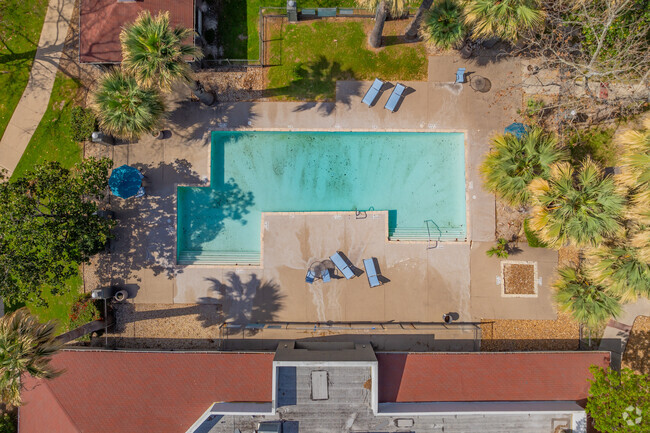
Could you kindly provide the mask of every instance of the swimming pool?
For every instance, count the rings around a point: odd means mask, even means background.
[[[261,212],[344,211],[389,210],[389,235],[392,240],[426,240],[428,236],[427,223],[433,238],[444,240],[464,240],[466,236],[464,138],[462,133],[309,132],[231,131],[216,131],[212,133],[211,163],[211,188],[178,187],[178,263],[226,263],[252,264],[260,262]]]

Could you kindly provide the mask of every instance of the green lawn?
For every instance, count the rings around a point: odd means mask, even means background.
[[[73,140],[70,127],[71,113],[74,103],[74,99],[80,86],[77,81],[66,76],[58,71],[47,110],[44,115],[29,144],[12,176],[14,178],[31,169],[35,164],[47,161],[58,161],[65,167],[70,167],[81,161],[81,146]]]
[[[27,303],[26,305],[32,313],[38,317],[40,321],[55,320],[59,321],[59,327],[56,333],[62,333],[69,330],[70,318],[69,316],[72,305],[79,299],[83,282],[81,276],[77,275],[66,283],[65,290],[61,293],[54,295],[50,290],[44,289],[42,299],[47,302],[47,306],[41,305],[37,302],[32,301]]]
[[[305,100],[333,100],[335,96],[335,80],[369,80],[379,77],[386,80],[422,80],[426,78],[427,70],[426,50],[422,44],[395,44],[386,46],[377,52],[367,49],[367,35],[363,22],[356,21],[340,22],[323,20],[306,23],[285,25],[281,34],[277,35],[271,49],[271,57],[279,66],[272,66],[268,72],[270,94],[288,99]],[[385,32],[385,38],[391,41],[391,35]]]
[[[220,16],[228,18],[220,20],[217,29],[218,44],[224,48],[224,53],[222,57],[233,59],[247,59],[254,60],[259,59],[259,7],[279,7],[286,8],[286,0],[246,0],[246,8],[242,7],[243,0],[207,0],[213,4],[219,5]],[[299,2],[299,8],[336,7],[351,7],[355,5],[354,0],[305,0]]]
[[[0,0],[0,88],[3,94],[0,98],[0,138],[1,138],[27,83],[41,31],[48,2],[47,0]]]

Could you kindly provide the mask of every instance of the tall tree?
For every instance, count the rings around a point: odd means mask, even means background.
[[[49,363],[52,356],[60,349],[61,345],[56,342],[55,337],[56,323],[52,321],[45,323],[40,323],[26,308],[22,308],[0,319],[0,394],[3,402],[12,406],[18,406],[22,403],[20,394],[21,388],[21,375],[28,374],[35,378],[53,378],[61,373],[53,369]]]
[[[0,295],[11,303],[28,299],[32,294],[39,295],[44,284],[53,285],[52,291],[56,293],[63,287],[63,283],[78,272],[78,265],[104,248],[109,238],[113,222],[97,216],[97,201],[103,199],[108,183],[108,171],[112,164],[111,160],[90,158],[78,164],[71,170],[64,168],[57,162],[48,162],[37,166],[31,171],[12,181],[4,180],[0,183]]]
[[[519,206],[528,204],[530,197],[529,184],[536,178],[548,179],[550,174],[550,166],[557,162],[566,161],[568,157],[568,152],[559,146],[556,137],[551,133],[546,132],[539,128],[534,128],[520,138],[512,134],[499,135],[491,140],[492,149],[481,166],[481,171],[485,179],[485,185],[488,190],[496,194],[512,206]]]
[[[192,44],[183,44],[193,37],[193,31],[182,27],[171,28],[169,20],[169,12],[164,12],[152,17],[150,12],[145,10],[141,13],[133,24],[124,28],[120,35],[123,56],[122,67],[128,72],[134,75],[139,84],[149,87],[157,86],[164,91],[169,90],[174,81],[179,80],[189,83],[192,81],[192,72],[187,60],[201,58],[203,54],[199,48]]]
[[[643,121],[642,128],[629,130],[616,139],[623,150],[620,161],[621,173],[618,179],[626,190],[630,198],[627,215],[638,225],[650,226],[650,115],[646,115]]]
[[[100,127],[106,132],[120,138],[136,140],[143,134],[156,132],[160,128],[165,112],[165,107],[162,96],[156,88],[145,88],[140,86],[132,75],[126,74],[118,68],[102,76],[97,90],[94,95],[94,106],[99,122]]]
[[[399,16],[406,10],[406,0],[356,0],[358,5],[362,8],[371,10],[375,10],[375,24],[369,36],[368,42],[371,47],[378,48],[381,46],[381,41],[384,25],[389,13],[393,16]]]
[[[541,28],[544,23],[545,12],[541,9],[539,0],[465,0],[465,18],[474,38],[488,38],[497,37],[515,44],[522,35]]]
[[[611,177],[604,175],[602,169],[592,160],[586,159],[577,171],[567,162],[557,163],[551,166],[549,179],[536,178],[529,185],[533,207],[530,225],[550,247],[557,248],[569,243],[579,247],[600,245],[605,237],[615,235],[621,228],[619,220],[623,210],[624,198],[617,193],[615,184]]]
[[[647,374],[639,374],[625,367],[619,372],[609,368],[603,369],[593,365],[590,369],[594,377],[590,382],[589,396],[585,409],[593,421],[595,429],[602,433],[638,433],[647,432],[650,413],[650,379]]]
[[[433,0],[422,0],[420,5],[416,14],[409,25],[405,31],[405,38],[408,40],[415,40],[418,36],[420,29],[420,25],[426,14],[429,10],[433,4]]]
[[[648,81],[650,77],[650,38],[647,33],[650,23],[650,1],[644,0],[542,0],[546,14],[545,31],[523,34],[521,48],[513,53],[534,57],[537,67],[556,73],[561,70],[560,80],[550,80],[548,85],[555,89],[560,84],[560,99],[548,108],[558,108],[568,113],[574,112],[588,114],[590,122],[596,123],[644,111],[650,96]]]
[[[596,284],[584,275],[583,270],[571,268],[563,268],[558,270],[559,278],[554,284],[555,291],[554,298],[560,310],[570,313],[574,319],[592,329],[596,328],[612,317],[617,317],[621,311],[620,299],[615,295],[607,291],[605,287]]]

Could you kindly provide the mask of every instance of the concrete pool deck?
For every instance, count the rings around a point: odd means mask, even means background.
[[[485,318],[555,319],[556,315],[547,295],[552,276],[545,271],[539,297],[528,299],[523,309],[520,300],[502,298],[492,276],[482,279],[481,271],[498,265],[498,260],[472,251],[495,240],[495,197],[483,190],[478,167],[488,149],[490,137],[518,118],[517,110],[521,105],[521,66],[517,60],[504,60],[494,63],[442,56],[429,58],[429,81],[403,83],[411,89],[395,114],[382,108],[391,90],[385,91],[372,109],[359,103],[369,83],[338,82],[336,103],[260,102],[223,103],[209,108],[187,100],[187,94],[172,103],[168,127],[173,137],[161,141],[146,136],[137,143],[108,147],[116,165],[129,164],[140,168],[147,177],[147,197],[122,201],[111,197],[111,206],[119,219],[110,253],[98,257],[93,267],[97,284],[124,286],[131,294],[133,303],[220,303],[225,317],[232,321],[375,321],[440,322],[443,313],[457,312],[462,323]],[[209,183],[210,131],[224,129],[428,131],[465,132],[468,242],[446,243],[428,250],[427,243],[386,243],[386,221],[381,212],[369,213],[365,220],[356,220],[354,213],[312,214],[265,214],[263,261],[261,267],[232,268],[213,266],[176,266],[176,186],[181,185],[205,185]],[[391,281],[371,290],[364,274],[351,280],[335,279],[326,285],[319,281],[310,286],[303,280],[311,262],[325,259],[338,250],[343,251],[357,267],[363,268],[362,258],[377,257],[381,273]],[[492,89],[487,93],[478,93],[467,84],[452,84],[458,66],[492,80]],[[535,251],[527,253],[551,264],[553,259]]]

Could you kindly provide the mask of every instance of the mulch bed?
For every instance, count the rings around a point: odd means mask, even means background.
[[[650,316],[638,316],[634,323],[626,347],[622,362],[622,367],[626,367],[642,374],[650,374]]]
[[[504,264],[504,293],[509,295],[516,294],[532,295],[536,294],[535,287],[535,266],[532,264]]]

